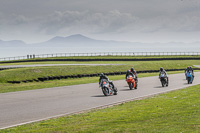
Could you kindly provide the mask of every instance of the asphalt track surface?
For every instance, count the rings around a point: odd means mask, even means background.
[[[200,84],[200,72],[195,72],[195,78],[193,84],[187,84],[184,73],[178,74],[169,75],[169,87],[161,87],[161,84],[157,76],[151,77],[139,78],[139,84],[137,90],[129,90],[127,83],[123,80],[113,81],[115,85],[118,89],[118,95],[105,97],[102,92],[98,85],[98,83],[94,83],[78,85],[51,88],[35,90],[17,92],[5,93],[0,93],[0,129],[1,129],[33,122],[47,119],[69,114],[77,113],[83,111],[106,106],[132,100],[139,99],[170,91],[184,88],[195,85]]]

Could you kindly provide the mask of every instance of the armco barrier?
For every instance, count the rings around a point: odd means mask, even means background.
[[[12,83],[14,84],[24,82],[22,83],[33,82],[33,81],[37,82],[41,81],[42,82],[50,80],[54,80],[67,79],[82,78],[83,77],[97,77],[101,74],[100,73],[96,73],[94,74],[86,74],[70,75],[54,76],[38,77],[40,78],[29,80],[13,81],[7,81],[8,83]],[[112,72],[108,73],[103,73],[108,76],[115,75],[124,75],[127,73],[125,72]],[[159,72],[159,70],[145,70],[143,71],[137,71],[138,75],[140,73],[152,73]],[[166,69],[166,71],[183,71],[186,69]],[[194,68],[194,70],[200,70],[200,68]]]

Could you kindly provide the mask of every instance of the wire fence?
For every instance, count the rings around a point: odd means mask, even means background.
[[[40,58],[44,58],[61,57],[72,57],[89,56],[196,56],[200,55],[200,52],[98,52],[96,53],[61,53],[45,54],[41,54],[37,55],[33,54],[24,56],[8,57],[0,58],[0,61],[5,61],[18,60],[29,59]]]

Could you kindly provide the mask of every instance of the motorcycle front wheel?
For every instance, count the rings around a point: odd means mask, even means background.
[[[192,79],[188,78],[188,84],[190,84],[190,80]]]
[[[102,90],[103,94],[106,96],[110,95],[109,94],[109,89],[107,87],[103,87]]]
[[[133,84],[131,83],[129,83],[129,87],[131,91],[133,88]]]
[[[165,85],[165,82],[163,81],[161,81],[162,87],[166,86]]]

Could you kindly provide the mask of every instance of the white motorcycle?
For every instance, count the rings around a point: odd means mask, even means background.
[[[100,85],[101,88],[104,95],[106,96],[113,95],[117,95],[117,88],[115,88],[110,84],[108,80],[104,79],[102,79]]]

